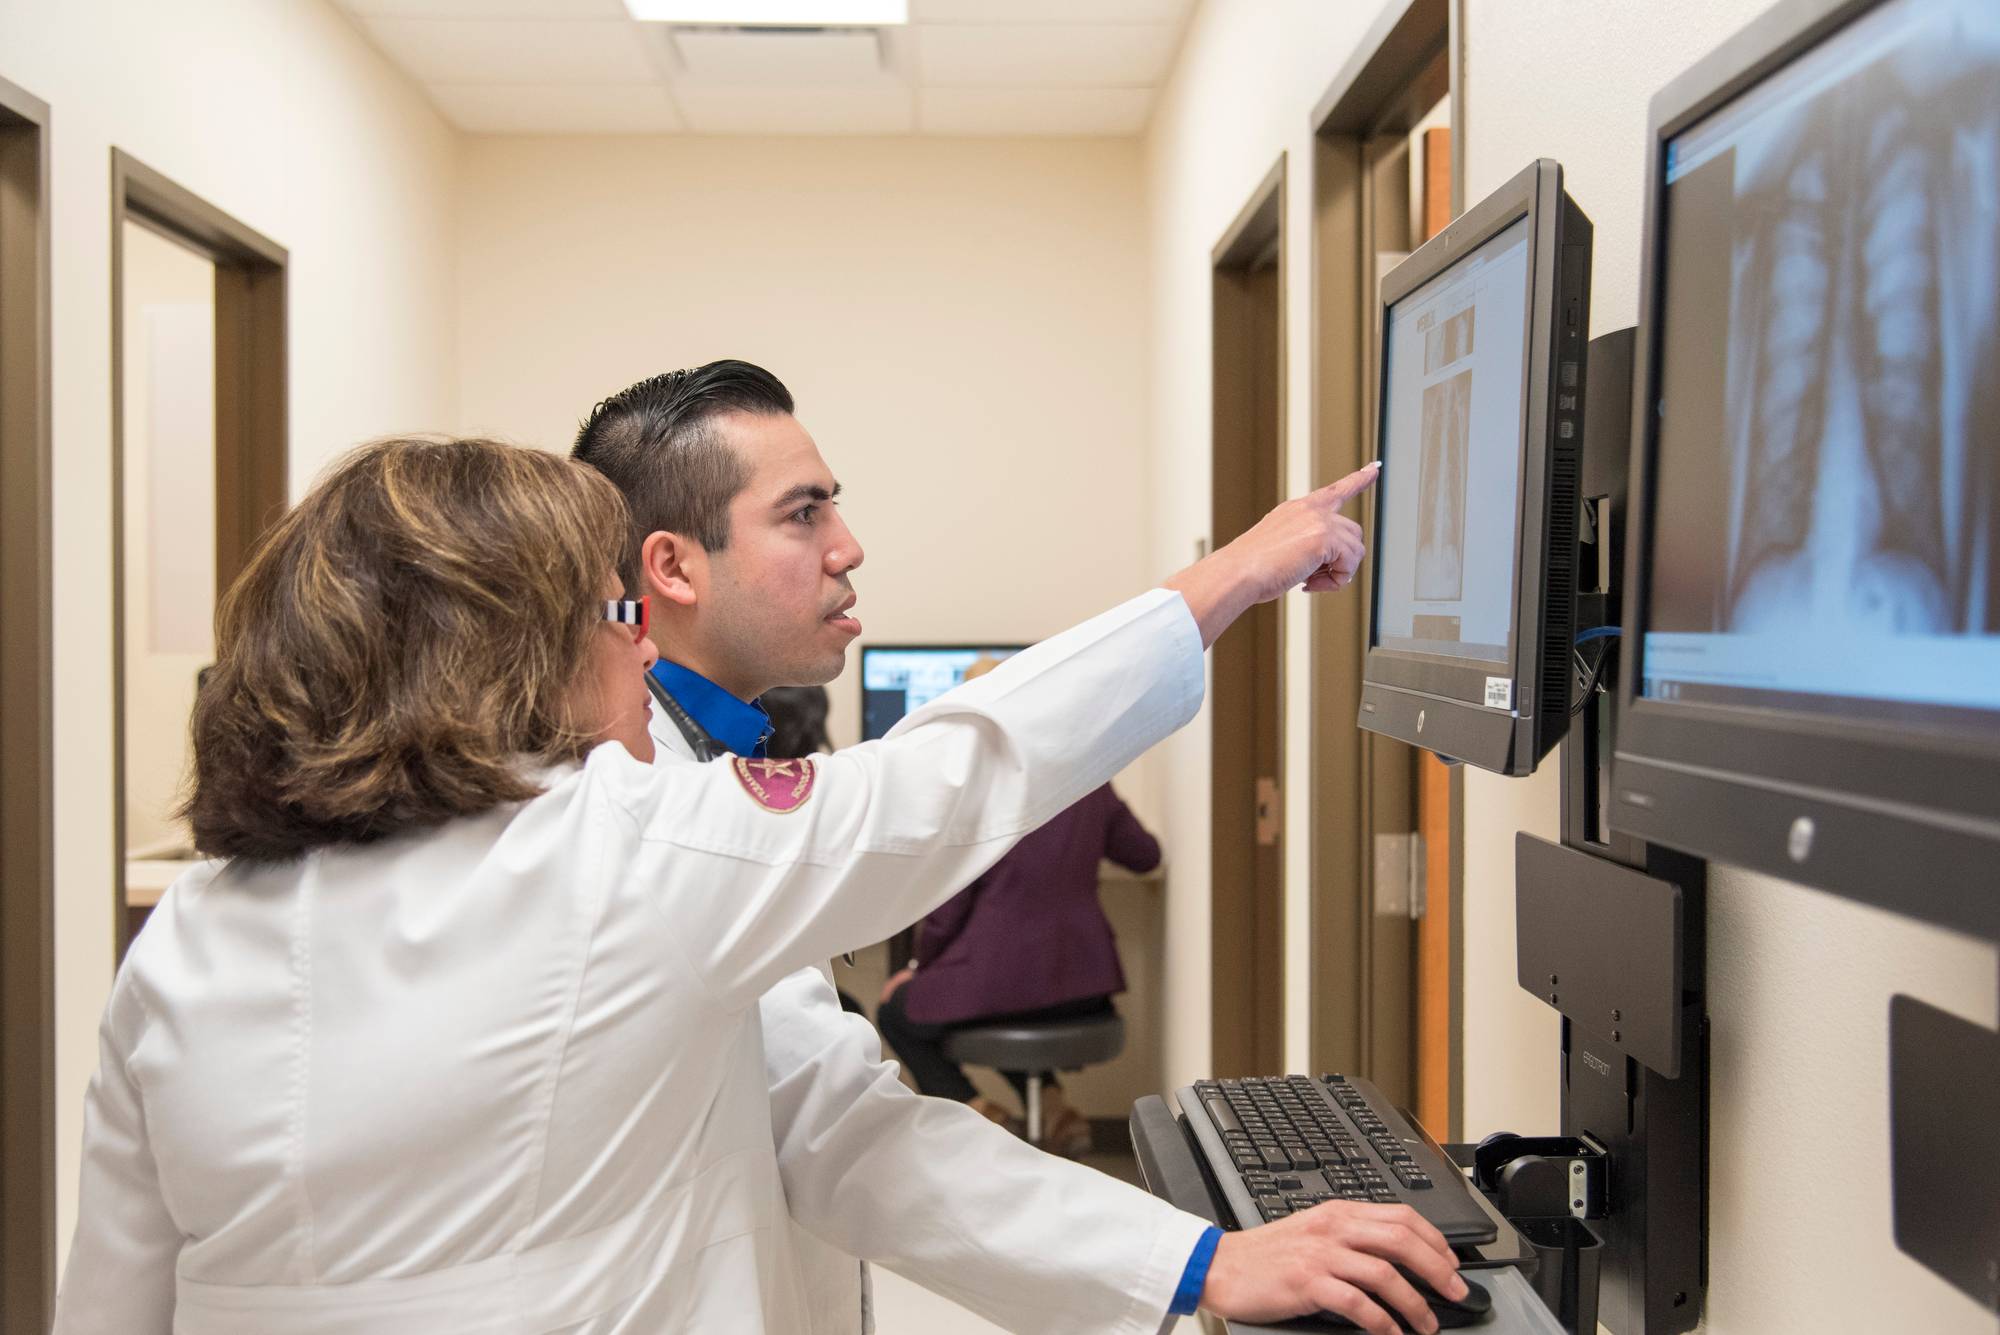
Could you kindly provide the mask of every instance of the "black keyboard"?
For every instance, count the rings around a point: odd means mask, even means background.
[[[1461,1172],[1369,1082],[1357,1077],[1293,1075],[1198,1082],[1175,1093],[1190,1130],[1240,1227],[1252,1227],[1332,1199],[1410,1204],[1455,1245],[1492,1242],[1498,1231],[1491,1217],[1474,1200]]]

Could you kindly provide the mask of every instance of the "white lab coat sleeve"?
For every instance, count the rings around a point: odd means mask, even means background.
[[[799,1224],[842,1251],[882,1264],[1008,1330],[1043,1335],[1155,1335],[1167,1321],[1170,1302],[1206,1222],[1097,1171],[1039,1152],[959,1103],[920,1096],[901,1083],[867,1021],[842,1011],[830,982],[815,968],[782,979],[760,1002],[776,1147],[789,1210]]]
[[[173,1327],[177,1261],[184,1240],[167,1207],[148,1140],[140,1092],[126,1065],[144,1017],[140,1002],[131,986],[116,986],[100,1028],[100,1065],[88,1089],[84,1112],[83,1160],[76,1227],[57,1299],[54,1335],[167,1335]]]
[[[755,762],[643,766],[609,743],[593,753],[585,768],[632,823],[629,875],[653,898],[689,968],[724,1008],[746,1009],[780,978],[810,964],[886,938],[919,918],[982,872],[1017,840],[1099,785],[1194,716],[1203,692],[1202,645],[1194,619],[1179,594],[1157,589],[1018,654],[992,672],[913,712],[884,739],[814,760],[810,794],[787,811],[761,803],[744,777]]]

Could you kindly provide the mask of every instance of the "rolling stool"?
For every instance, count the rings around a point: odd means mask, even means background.
[[[1125,1036],[1123,1019],[1115,1013],[1070,1020],[993,1024],[956,1030],[943,1041],[943,1052],[955,1062],[1027,1073],[1027,1137],[1036,1144],[1041,1140],[1041,1071],[1073,1071],[1115,1058],[1122,1052]]]

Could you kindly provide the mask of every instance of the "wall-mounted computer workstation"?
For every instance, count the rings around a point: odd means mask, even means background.
[[[1565,193],[1559,165],[1542,160],[1464,214],[1382,281],[1377,448],[1384,467],[1375,488],[1371,634],[1359,715],[1365,727],[1504,773],[1527,774],[1562,736],[1570,714],[1577,573],[1576,500],[1584,441],[1592,223]],[[1468,1303],[1431,1302],[1445,1323],[1513,1332],[1595,1331],[1597,1236],[1583,1220],[1604,1214],[1605,1150],[1573,1137],[1445,1147],[1359,1073],[1199,1081],[1164,1099],[1141,1100],[1133,1111],[1134,1139],[1149,1186],[1229,1227],[1250,1227],[1334,1198],[1404,1203],[1421,1212],[1456,1248],[1473,1291]]]
[[[1214,1219],[1247,1226],[1333,1194],[1409,1201],[1439,1225],[1492,1296],[1494,1329],[1680,1333],[1700,1323],[1706,1284],[1708,1078],[1704,895],[1711,857],[2000,942],[2000,11],[1987,0],[1786,0],[1658,93],[1633,168],[1647,172],[1638,327],[1589,338],[1592,229],[1553,162],[1538,162],[1463,215],[1382,281],[1377,487],[1361,726],[1505,776],[1527,775],[1562,745],[1562,840],[1517,839],[1517,979],[1561,1016],[1559,1127],[1497,1128],[1479,1145],[1440,1147],[1361,1079],[1201,1082],[1133,1110],[1148,1183],[1183,1183],[1172,1130],[1193,1147]],[[1900,1248],[1976,1300],[2000,1309],[2000,1036],[1901,996],[1889,1019],[1894,1234]],[[1524,1280],[1539,1298],[1532,1312],[1509,1306]]]
[[[1561,844],[1520,835],[1516,863],[1518,981],[1562,1014],[1561,1137],[1489,1142],[1481,1157],[1552,1188],[1568,1171],[1603,1187],[1579,1213],[1600,1242],[1598,1317],[1615,1332],[1692,1329],[1705,1286],[1704,862],[1713,857],[2000,941],[2000,213],[2000,9],[1953,0],[1802,1],[1778,6],[1656,96],[1648,144],[1639,326],[1593,339],[1570,386],[1558,352],[1564,302],[1588,303],[1588,291],[1555,272],[1528,319],[1522,412],[1478,379],[1504,373],[1468,346],[1466,388],[1400,325],[1453,315],[1495,241],[1485,217],[1506,190],[1470,212],[1467,258],[1420,254],[1385,283],[1384,458],[1363,725],[1504,774],[1524,774],[1565,735]],[[1890,1016],[1895,1236],[1904,1250],[1986,1305],[2000,1304],[2000,1044],[1992,1033],[1902,996]],[[1512,492],[1516,540],[1485,515]],[[1506,1214],[1523,1217],[1519,1193],[1499,1192]]]
[[[1600,824],[1573,800],[1593,787],[1585,771],[1606,754],[1601,686],[1615,634],[1612,566],[1627,449],[1630,331],[1588,342],[1593,225],[1566,192],[1560,164],[1541,160],[1470,209],[1382,282],[1378,442],[1384,469],[1376,493],[1368,643],[1358,721],[1362,727],[1505,776],[1530,775],[1565,736],[1565,845],[1523,838],[1519,856],[1519,960],[1522,985],[1563,1014],[1561,1127],[1500,1130],[1451,1154],[1539,1262],[1534,1284],[1549,1315],[1570,1331],[1691,1329],[1700,1312],[1702,1090],[1699,948],[1701,865],[1680,855],[1627,846],[1614,856]]]

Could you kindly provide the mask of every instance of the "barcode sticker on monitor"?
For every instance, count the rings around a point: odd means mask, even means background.
[[[1490,708],[1511,709],[1512,701],[1512,684],[1511,678],[1488,676],[1485,682],[1485,705]]]

